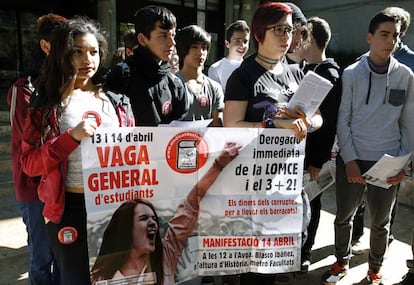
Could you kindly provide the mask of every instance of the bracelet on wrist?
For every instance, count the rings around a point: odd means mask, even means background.
[[[214,161],[213,166],[217,168],[218,170],[222,171],[224,168],[224,166],[223,166],[219,163],[217,157]]]
[[[268,120],[264,120],[262,124],[262,126],[263,124],[265,128],[275,128],[274,124],[273,119],[266,119]]]
[[[310,121],[311,123],[309,129],[306,131],[309,133],[311,133],[315,131],[316,130],[316,126],[314,122],[311,120]]]

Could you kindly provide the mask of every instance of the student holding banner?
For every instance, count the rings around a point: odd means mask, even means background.
[[[91,271],[91,279],[93,284],[99,281],[111,279],[128,282],[128,284],[174,284],[174,277],[179,257],[187,242],[188,237],[192,233],[197,222],[200,203],[204,196],[226,166],[238,155],[241,145],[232,142],[228,142],[221,153],[215,160],[205,175],[200,179],[189,193],[187,197],[178,207],[175,215],[169,222],[164,238],[160,238],[159,221],[156,212],[152,204],[148,201],[140,199],[131,200],[123,203],[114,213],[104,233],[102,243],[99,254]]]
[[[253,19],[252,28],[254,43],[257,52],[246,59],[239,68],[230,77],[228,81],[225,96],[224,125],[230,127],[251,127],[255,128],[265,127],[294,129],[297,139],[304,140],[309,128],[314,130],[322,126],[322,119],[319,113],[315,114],[312,118],[307,118],[300,108],[293,112],[284,107],[294,94],[303,75],[302,71],[296,65],[288,66],[282,59],[288,50],[294,30],[292,23],[292,11],[287,5],[277,2],[268,2],[261,5],[257,10]],[[274,116],[269,120],[264,120],[265,108],[263,103],[269,103],[278,107],[278,116]]]
[[[31,97],[30,110],[27,116],[23,135],[21,160],[24,171],[30,176],[42,176],[38,188],[39,199],[44,203],[43,215],[45,219],[47,232],[60,272],[59,285],[89,285],[90,281],[85,208],[80,141],[93,135],[98,127],[117,127],[127,124],[131,126],[135,123],[132,113],[124,113],[130,109],[128,98],[104,90],[94,82],[93,78],[106,57],[107,49],[107,42],[97,25],[89,19],[79,17],[71,20],[57,29],[51,40],[51,49],[40,74],[35,84],[36,90]]]
[[[319,128],[322,124],[322,118],[318,112],[312,118],[308,118],[303,111],[298,108],[293,112],[284,107],[294,94],[303,75],[302,71],[295,65],[288,65],[286,61],[282,60],[286,54],[290,45],[294,31],[292,20],[292,11],[290,7],[280,2],[268,2],[262,4],[256,11],[251,25],[256,53],[245,59],[239,68],[235,70],[228,80],[225,94],[224,127],[275,128],[284,128],[293,130],[297,139],[302,140],[306,138],[307,132]],[[246,273],[241,275],[240,284],[274,284],[275,274]],[[273,111],[269,114],[269,109]]]

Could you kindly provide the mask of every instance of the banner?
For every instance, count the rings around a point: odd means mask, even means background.
[[[298,142],[291,130],[273,129],[224,128],[176,128],[137,127],[133,128],[99,128],[92,138],[82,141],[82,159],[87,217],[88,241],[91,270],[95,284],[119,284],[120,279],[142,284],[152,284],[161,279],[179,282],[202,275],[221,275],[247,272],[276,273],[298,271],[300,267],[300,255],[303,214],[302,191],[304,148],[305,142]],[[239,145],[238,153],[226,166],[226,149]],[[132,204],[133,208],[128,215],[125,209]],[[199,202],[199,212],[191,206]],[[199,194],[205,189],[205,195]]]

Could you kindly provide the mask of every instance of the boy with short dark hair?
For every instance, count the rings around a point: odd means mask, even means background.
[[[201,27],[194,25],[190,25],[180,30],[177,35],[177,51],[179,58],[179,62],[180,70],[175,74],[183,80],[186,88],[187,98],[189,105],[189,110],[184,120],[193,120],[214,119],[209,126],[222,126],[222,112],[224,108],[224,95],[220,85],[215,81],[209,78],[203,74],[204,63],[206,62],[211,44],[211,36]]]
[[[291,8],[293,12],[292,17],[293,22],[294,30],[292,41],[289,47],[288,53],[287,53],[285,58],[289,64],[298,64],[302,67],[303,62],[299,55],[299,52],[302,45],[306,45],[309,40],[309,32],[307,28],[307,20],[301,9],[295,4],[291,2],[283,2]]]
[[[116,91],[120,92],[125,93],[124,86],[125,88],[125,82],[123,82],[123,78],[130,76],[130,70],[129,65],[125,63],[125,59],[129,56],[133,55],[133,50],[138,47],[138,42],[136,34],[135,29],[131,28],[124,32],[122,38],[122,42],[120,46],[115,52],[112,58],[111,65],[109,69],[105,73],[103,76],[103,80],[107,86]]]
[[[243,20],[238,20],[231,24],[230,24],[226,31],[226,36],[225,45],[228,50],[228,55],[216,62],[211,65],[208,71],[208,76],[212,79],[220,83],[224,92],[226,85],[227,81],[230,76],[235,69],[239,67],[244,57],[248,50],[249,46],[250,29],[247,23]]]
[[[404,37],[409,27],[411,19],[410,13],[403,8],[391,6],[384,9],[387,13],[392,14],[400,18],[401,23],[401,27],[399,39],[399,42],[393,55],[395,59],[402,63],[406,65],[414,72],[414,51],[409,48],[404,42]],[[355,254],[362,254],[360,238],[362,237],[364,228],[364,219],[365,205],[363,201],[361,205],[360,205],[354,218],[353,229],[352,243],[353,245],[352,249]],[[393,234],[393,224],[396,217],[398,205],[398,192],[397,195],[397,200],[393,208],[392,212],[390,229],[390,233],[388,241],[389,245],[395,238]]]
[[[187,106],[185,90],[181,80],[171,73],[169,62],[174,50],[176,29],[176,18],[171,11],[166,8],[157,6],[146,6],[136,12],[134,20],[136,34],[138,42],[138,47],[134,50],[134,54],[126,59],[125,61],[129,68],[128,72],[115,72],[108,74],[108,79],[106,85],[108,89],[124,93],[130,98],[132,107],[135,117],[136,126],[155,126],[184,118],[187,112]],[[119,83],[119,81],[124,82],[121,84],[112,85],[112,83]],[[118,78],[111,78],[112,74]]]
[[[368,170],[385,154],[396,156],[404,155],[413,150],[414,140],[414,121],[411,116],[414,111],[414,94],[413,73],[408,67],[400,63],[391,56],[397,45],[399,38],[401,25],[399,18],[383,10],[379,12],[372,18],[366,38],[370,46],[369,55],[364,55],[356,62],[345,69],[342,76],[342,96],[338,115],[337,132],[340,153],[337,157],[336,180],[337,213],[335,220],[335,253],[337,260],[322,277],[322,283],[326,285],[335,284],[347,274],[350,259],[352,254],[351,245],[352,224],[356,209],[360,205],[364,195],[364,188],[367,187],[366,200],[370,214],[370,248],[368,260],[369,267],[367,276],[364,284],[381,284],[382,278],[380,272],[388,240],[391,210],[395,202],[398,185],[404,177],[405,173],[402,169],[397,175],[387,178],[387,183],[391,185],[388,189],[368,184],[362,175]]]
[[[125,50],[125,58],[133,54],[133,50],[138,47],[138,43],[136,34],[135,29],[133,29],[131,28],[124,32],[123,36],[122,38]]]

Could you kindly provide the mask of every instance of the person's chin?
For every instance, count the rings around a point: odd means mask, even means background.
[[[170,61],[172,57],[172,53],[165,53],[162,58],[161,60],[164,61]]]

